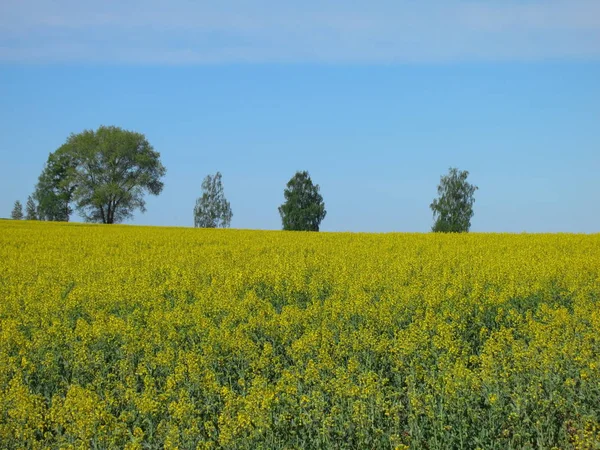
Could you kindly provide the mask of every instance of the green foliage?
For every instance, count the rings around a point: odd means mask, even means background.
[[[225,198],[222,183],[222,175],[218,171],[215,176],[207,175],[202,184],[202,196],[197,199],[194,211],[194,226],[202,228],[226,228],[230,226],[232,215],[230,204]]]
[[[307,171],[299,171],[290,179],[284,192],[285,202],[279,208],[279,212],[281,216],[284,230],[303,231],[319,231],[320,222],[325,218],[326,214],[325,206],[322,197],[319,192],[319,185],[313,185],[311,178]]]
[[[37,208],[35,202],[32,197],[33,196],[28,196],[28,199],[26,205],[26,220],[38,220],[37,212]]]
[[[11,218],[14,220],[22,220],[23,218],[23,210],[21,202],[19,200],[15,201],[13,209],[11,213]]]
[[[55,221],[64,221],[68,222],[69,218],[73,211],[71,207],[74,192],[76,188],[76,170],[77,162],[73,153],[63,146],[53,153],[50,154],[43,170],[39,177],[33,197],[38,202],[37,213],[38,220]]]
[[[40,205],[40,217],[49,220],[67,220],[71,211],[70,204],[74,203],[77,210],[86,221],[110,224],[120,222],[133,216],[133,212],[137,209],[145,212],[145,202],[143,197],[146,192],[157,196],[162,190],[164,184],[159,180],[165,175],[166,170],[159,160],[160,154],[154,150],[142,134],[111,126],[101,126],[97,131],[86,130],[78,134],[72,134],[63,146],[51,155],[37,185],[36,198]]]
[[[478,187],[467,182],[469,171],[461,171],[455,168],[450,168],[448,174],[441,177],[440,183],[437,190],[439,197],[432,202],[430,206],[433,212],[434,222],[432,229],[435,232],[468,232],[471,225],[470,221],[474,214],[473,210],[474,194]]]

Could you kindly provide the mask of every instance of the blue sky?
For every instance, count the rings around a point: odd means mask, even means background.
[[[234,213],[232,227],[278,229],[281,224],[277,209],[283,200],[283,187],[296,170],[308,170],[321,188],[328,212],[321,229],[328,231],[429,231],[432,221],[430,206],[440,177],[451,165],[470,171],[470,180],[478,185],[472,231],[599,232],[600,225],[600,1],[461,1],[297,2],[240,1],[203,2],[6,0],[0,3],[0,187],[0,216],[8,216],[16,198],[25,203],[48,155],[63,143],[70,133],[105,125],[116,125],[144,133],[168,167],[163,194],[148,198],[148,212],[135,214],[135,224],[192,226],[192,210],[204,176],[219,170]]]

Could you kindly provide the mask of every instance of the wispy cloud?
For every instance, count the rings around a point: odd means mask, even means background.
[[[499,0],[461,1],[457,0],[417,1],[408,0],[318,1],[289,2],[258,0],[225,0],[217,3],[186,0],[105,0],[98,2],[75,0],[3,0],[0,4],[0,61],[29,63],[78,62],[150,64],[200,64],[250,62],[395,63],[500,60],[600,59],[600,0]]]

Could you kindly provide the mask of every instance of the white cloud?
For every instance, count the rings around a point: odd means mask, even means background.
[[[4,0],[0,5],[0,62],[85,62],[151,64],[203,64],[237,62],[264,62],[389,63],[499,60],[600,59],[600,0],[490,1],[411,1],[407,0],[387,1],[314,1],[295,2],[231,0],[223,2],[136,0],[89,2],[78,0]]]

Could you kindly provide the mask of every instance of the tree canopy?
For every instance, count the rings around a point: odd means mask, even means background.
[[[26,205],[26,220],[37,220],[38,218],[36,205],[31,195],[28,198]]]
[[[73,195],[76,187],[76,175],[77,161],[73,151],[63,145],[63,146],[53,153],[50,154],[42,172],[39,177],[33,197],[38,203],[38,217],[41,220],[54,221],[68,221],[72,211],[71,203],[73,199]]]
[[[202,186],[202,196],[197,199],[194,209],[194,226],[202,228],[214,228],[218,227],[225,228],[229,227],[233,215],[230,204],[225,197],[222,182],[222,176],[219,171],[213,176],[207,175],[203,181]]]
[[[21,202],[19,200],[15,201],[13,209],[11,213],[11,218],[14,220],[22,220],[23,218],[23,210]]]
[[[160,161],[160,154],[154,150],[143,134],[126,130],[112,126],[101,126],[97,131],[86,130],[78,134],[71,134],[65,144],[49,156],[48,161],[39,179],[35,196],[39,204],[40,217],[46,220],[68,220],[72,203],[86,221],[110,224],[120,222],[133,216],[135,210],[145,211],[144,194],[158,195],[164,189],[161,179],[167,171]]]
[[[450,168],[448,174],[441,177],[437,190],[438,194],[438,198],[433,200],[430,206],[433,212],[434,222],[432,229],[435,232],[468,232],[471,225],[470,221],[474,214],[473,209],[473,205],[475,200],[474,194],[478,187],[467,182],[469,171],[461,171],[456,168]]]
[[[319,185],[314,185],[307,171],[298,171],[290,180],[287,184],[284,193],[285,202],[278,209],[281,217],[284,230],[305,231],[319,231],[321,221],[325,218],[326,214],[325,206],[322,197],[319,192]]]

